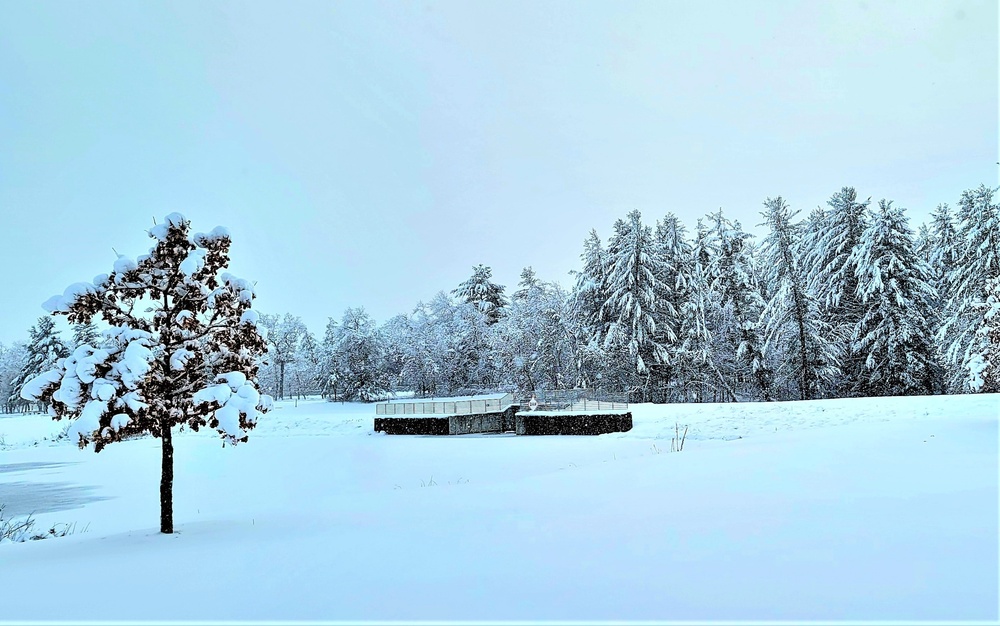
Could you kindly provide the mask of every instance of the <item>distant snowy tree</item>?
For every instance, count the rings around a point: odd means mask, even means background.
[[[532,296],[541,286],[541,282],[532,268],[529,266],[522,269],[517,291],[512,294],[512,300],[524,300]]]
[[[340,382],[343,400],[358,399],[365,402],[373,401],[385,396],[390,387],[387,373],[382,369],[383,361],[383,350],[382,341],[374,321],[363,307],[346,309],[337,328],[336,343],[334,355],[337,378]]]
[[[604,340],[604,348],[612,352],[619,352],[627,359],[628,369],[640,382],[638,388],[645,398],[649,391],[651,368],[669,361],[667,343],[675,341],[676,337],[669,328],[658,336],[656,321],[661,307],[670,307],[669,302],[660,302],[657,298],[659,287],[656,277],[665,274],[661,259],[656,253],[652,229],[642,223],[640,211],[631,211],[624,220],[616,220],[615,233],[609,241],[608,252],[607,299],[603,305],[602,314],[609,322],[608,333]],[[676,315],[671,309],[667,314]]]
[[[480,264],[474,267],[474,273],[470,278],[459,285],[452,293],[456,297],[464,302],[472,304],[487,317],[488,324],[492,324],[498,321],[507,302],[504,293],[504,286],[491,282],[492,268]]]
[[[681,330],[681,308],[691,297],[691,285],[694,259],[691,245],[686,236],[686,229],[677,216],[669,212],[663,219],[657,222],[654,237],[655,254],[658,258],[659,274],[656,278],[657,287],[656,294],[657,304],[655,342],[666,347],[668,356],[657,369],[658,389],[650,399],[655,401],[674,400],[683,394],[682,387],[684,383],[680,378],[680,365],[676,357],[680,347],[679,338]]]
[[[864,358],[863,376],[859,383],[858,391],[865,396],[932,394],[939,385],[932,326],[933,312],[929,306],[935,296],[934,288],[928,282],[930,270],[916,254],[912,235],[902,208],[893,207],[891,201],[881,200],[873,220],[864,232],[850,262],[855,269],[857,291],[862,307],[862,316],[853,335],[853,351]]]
[[[91,323],[79,324],[73,325],[72,329],[73,335],[73,348],[77,347],[81,345],[95,345],[100,338],[99,333],[95,324],[92,321]]]
[[[148,433],[162,440],[162,472],[160,486],[160,531],[173,533],[173,455],[172,428],[183,424],[195,431],[206,426],[217,430],[225,445],[247,441],[247,433],[272,403],[258,392],[255,380],[259,359],[267,349],[257,313],[250,308],[255,295],[252,284],[222,271],[229,263],[230,232],[220,227],[208,233],[191,234],[189,220],[174,212],[148,233],[156,242],[147,254],[133,260],[120,255],[111,274],[96,277],[92,283],[76,283],[42,305],[53,314],[66,316],[71,324],[87,324],[99,316],[110,326],[99,346],[81,345],[50,370],[29,381],[20,392],[25,399],[49,402],[52,418],[74,420],[68,432],[82,448],[92,444],[95,451],[123,438]]]
[[[18,342],[8,346],[0,344],[0,399],[3,413],[12,413],[18,410],[26,409],[27,402],[20,398],[18,385],[16,381],[29,359],[29,354],[24,343]]]
[[[597,343],[601,343],[606,332],[607,324],[602,315],[602,308],[608,298],[607,287],[607,277],[609,269],[609,261],[596,230],[591,230],[584,244],[584,251],[581,257],[583,264],[581,271],[575,273],[575,283],[573,293],[573,304],[575,313],[585,334]]]
[[[274,314],[261,314],[261,325],[267,329],[268,357],[268,364],[276,369],[277,382],[274,392],[278,399],[285,399],[285,376],[287,367],[296,361],[301,343],[309,332],[301,318],[290,313],[286,313],[282,316]]]
[[[957,371],[962,390],[971,390],[967,384],[969,368],[981,347],[978,340],[984,319],[982,315],[989,297],[991,281],[1000,277],[1000,205],[993,199],[997,189],[982,186],[963,192],[957,216],[957,237],[960,242],[956,262],[947,279],[949,298],[945,320],[938,333],[938,338],[945,343],[947,359],[953,364],[962,366]]]
[[[41,316],[29,331],[29,340],[26,347],[28,356],[21,369],[12,382],[12,391],[9,401],[14,403],[25,400],[22,396],[22,390],[27,383],[41,374],[54,368],[59,360],[69,355],[70,350],[61,339],[52,317]],[[42,411],[47,408],[47,401],[41,398]]]
[[[966,370],[968,387],[973,391],[979,393],[1000,393],[1000,277],[989,280],[987,284],[986,300],[974,307],[981,319],[977,326],[968,355],[963,364]]]
[[[307,330],[302,335],[293,361],[288,364],[287,377],[289,396],[293,397],[302,398],[319,390],[321,383],[320,366],[321,360],[320,347],[313,333]]]
[[[810,247],[810,280],[809,291],[818,298],[823,308],[824,319],[838,336],[847,337],[851,336],[861,319],[863,308],[858,294],[857,273],[857,257],[854,253],[868,224],[870,199],[860,202],[854,187],[844,187],[828,201],[829,210],[824,211],[819,236]],[[864,357],[855,353],[849,343],[841,356],[840,367],[843,377],[843,388],[840,392],[845,395],[852,393],[860,383],[864,368]]]
[[[727,400],[735,400],[736,396],[716,364],[715,337],[712,330],[721,308],[721,300],[711,288],[709,270],[712,260],[713,251],[707,230],[700,218],[697,222],[695,238],[690,250],[690,265],[687,277],[687,289],[678,311],[679,319],[678,342],[674,350],[674,359],[683,388],[681,400],[703,402],[713,397],[721,388]]]
[[[406,335],[401,344],[403,351],[403,365],[401,373],[403,385],[412,390],[420,397],[430,397],[435,395],[437,390],[442,384],[441,360],[443,337],[438,331],[436,321],[425,304],[420,301],[407,318]]]
[[[568,316],[569,299],[558,284],[541,282],[528,267],[524,269],[521,282],[506,315],[496,324],[490,327],[489,344],[490,353],[495,361],[502,384],[530,392],[539,389],[554,389],[572,385],[576,378],[571,330],[564,324]]]
[[[389,389],[393,392],[403,384],[403,371],[406,365],[407,353],[407,343],[410,333],[410,322],[407,315],[396,315],[385,322],[378,331],[382,341],[382,369],[388,381]]]
[[[718,252],[710,270],[713,278],[712,288],[720,294],[723,306],[728,308],[731,314],[731,332],[735,346],[733,356],[736,364],[742,364],[757,393],[765,401],[772,401],[772,381],[773,373],[764,353],[764,342],[761,325],[761,318],[765,304],[754,275],[751,251],[750,235],[744,232],[739,222],[732,222],[724,217],[721,209],[710,215],[713,222],[712,235],[715,239]]]
[[[807,400],[817,397],[819,384],[823,381],[832,382],[838,374],[836,363],[838,356],[836,343],[831,336],[830,330],[822,321],[818,307],[808,288],[808,277],[804,268],[801,229],[791,222],[798,212],[792,212],[781,196],[765,200],[762,215],[770,231],[762,243],[763,259],[767,268],[766,281],[775,288],[765,311],[769,336],[782,343],[788,358],[781,361],[793,372],[798,390],[797,399]]]

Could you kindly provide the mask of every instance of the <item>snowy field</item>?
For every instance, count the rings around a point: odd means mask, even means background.
[[[998,620],[998,395],[710,405],[633,405],[634,431],[593,437],[521,437],[491,434],[450,437],[388,436],[371,432],[375,405],[280,402],[241,447],[223,449],[211,433],[180,433],[176,439],[175,535],[158,534],[159,445],[155,439],[121,442],[93,455],[55,438],[64,425],[40,416],[0,416],[0,497],[8,517],[34,513],[39,524],[76,523],[78,533],[62,538],[0,546],[0,620],[652,620]],[[670,453],[675,426],[690,426],[683,452]]]

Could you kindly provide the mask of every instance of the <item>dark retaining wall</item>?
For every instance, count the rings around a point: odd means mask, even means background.
[[[376,417],[374,421],[374,431],[389,434],[430,435],[449,435],[449,421],[447,416],[423,418],[411,417]]]
[[[534,415],[530,413],[516,413],[516,434],[521,435],[596,435],[615,432],[627,432],[633,428],[632,414],[628,412],[623,414],[596,414],[558,415]]]
[[[408,417],[402,416],[378,417],[374,418],[374,431],[389,434],[418,435],[452,435],[508,432],[513,429],[518,435],[596,435],[614,432],[625,432],[631,430],[633,425],[631,413],[617,414],[583,414],[537,415],[530,413],[520,413],[515,405],[500,413],[496,413],[431,417]]]

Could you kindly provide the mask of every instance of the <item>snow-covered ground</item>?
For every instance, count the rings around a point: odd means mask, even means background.
[[[71,522],[88,531],[57,539],[0,546],[1,620],[775,620],[998,620],[998,425],[1000,395],[837,400],[767,404],[633,405],[634,430],[595,437],[524,437],[497,435],[446,437],[388,436],[371,432],[375,406],[314,401],[278,404],[242,446],[224,449],[210,433],[179,433],[176,444],[175,519],[178,534],[158,534],[159,446],[151,439],[117,443],[94,455],[55,438],[65,426],[41,416],[0,417],[0,500],[10,517],[34,512],[40,526]],[[671,454],[671,436],[689,425],[684,451]]]

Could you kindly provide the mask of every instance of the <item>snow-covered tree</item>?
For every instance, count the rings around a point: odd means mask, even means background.
[[[854,253],[868,224],[870,199],[860,202],[854,187],[845,187],[832,196],[828,203],[829,209],[822,213],[823,221],[819,226],[819,237],[811,242],[809,259],[810,273],[809,291],[817,297],[823,308],[824,318],[836,336],[851,337],[861,318],[863,309],[858,293],[856,257]],[[856,354],[849,344],[839,360],[843,383],[842,394],[849,394],[858,384],[863,375],[864,357]]]
[[[12,382],[12,391],[9,401],[15,403],[26,400],[22,397],[22,390],[26,383],[43,373],[55,367],[58,360],[69,355],[70,351],[60,337],[54,321],[51,317],[43,316],[38,318],[36,324],[29,329],[29,340],[26,347],[28,356],[21,369]],[[42,411],[46,408],[48,403],[41,399]]]
[[[963,192],[957,216],[957,232],[960,254],[947,279],[950,296],[946,311],[947,316],[938,334],[939,340],[945,342],[947,359],[954,365],[960,365],[961,369],[956,368],[960,389],[967,390],[971,364],[976,364],[976,356],[981,346],[978,340],[983,322],[982,312],[985,308],[991,282],[1000,276],[1000,205],[993,199],[997,189],[982,186]]]
[[[99,340],[100,336],[96,324],[92,322],[89,323],[73,325],[72,329],[73,335],[73,348],[82,345],[93,345]]]
[[[781,196],[765,200],[762,215],[770,231],[762,243],[762,255],[767,272],[765,278],[775,288],[765,311],[769,341],[778,343],[788,358],[777,360],[790,371],[798,389],[797,398],[804,400],[817,398],[819,382],[832,383],[838,373],[836,362],[838,356],[836,343],[830,335],[830,330],[822,321],[817,305],[808,290],[808,278],[803,265],[802,238],[801,227],[791,222],[798,212],[792,212]]]
[[[50,370],[29,381],[21,392],[25,399],[48,402],[52,418],[73,420],[68,432],[82,447],[92,446],[95,452],[120,439],[148,433],[161,439],[160,531],[173,533],[173,427],[184,425],[196,431],[206,426],[218,431],[224,445],[244,442],[262,414],[271,407],[270,397],[260,394],[255,383],[259,360],[267,349],[257,313],[250,308],[255,296],[252,284],[223,271],[229,263],[230,233],[220,226],[208,233],[191,233],[189,221],[176,212],[148,231],[155,244],[148,253],[134,260],[120,255],[110,275],[99,275],[90,283],[76,283],[44,303],[44,308],[56,315],[65,315],[71,324],[85,324],[99,317],[110,326],[99,346],[81,345]]]
[[[336,330],[334,357],[336,375],[343,399],[347,400],[358,399],[367,402],[383,397],[390,389],[389,377],[383,366],[384,361],[382,340],[374,321],[363,307],[346,309]]]
[[[686,229],[677,216],[669,212],[663,219],[657,222],[654,234],[655,252],[659,262],[659,274],[656,278],[656,291],[657,307],[655,340],[657,344],[665,346],[668,352],[668,359],[658,367],[659,388],[656,395],[650,398],[655,401],[672,400],[683,394],[682,387],[685,382],[678,378],[680,371],[676,353],[680,350],[679,338],[681,330],[681,308],[691,297],[691,284],[694,259],[691,245],[686,236]]]
[[[424,302],[419,302],[407,319],[405,334],[400,343],[403,361],[401,373],[401,382],[404,387],[414,391],[418,397],[429,397],[434,395],[441,382],[440,364],[439,357],[441,350],[439,346],[440,337],[435,331],[434,319]]]
[[[864,369],[857,390],[863,396],[874,396],[932,394],[939,387],[938,370],[933,339],[933,312],[929,306],[936,294],[928,281],[930,270],[916,254],[912,233],[902,210],[883,198],[849,263],[855,268],[857,291],[862,307],[862,316],[853,335],[853,351],[864,358]]]
[[[473,305],[486,316],[489,324],[495,323],[499,320],[507,301],[504,295],[504,286],[492,282],[492,269],[481,264],[474,267],[473,275],[457,287],[452,293],[456,297],[462,301]]]
[[[410,322],[408,316],[404,314],[400,314],[388,319],[378,330],[382,345],[382,364],[381,368],[387,378],[389,389],[393,392],[403,386],[403,372],[406,362],[407,353],[406,346],[410,332]]]
[[[656,251],[652,228],[642,223],[640,212],[633,210],[625,220],[616,220],[615,233],[609,241],[608,252],[607,298],[602,309],[602,316],[609,321],[608,333],[604,340],[605,350],[620,354],[627,359],[628,369],[636,377],[644,397],[648,394],[652,368],[669,362],[668,344],[677,339],[668,327],[658,334],[656,320],[661,312],[672,316],[676,315],[669,302],[656,299],[660,288],[656,278],[665,274],[662,261]]]
[[[697,222],[695,239],[689,252],[690,258],[686,282],[686,291],[678,311],[679,320],[678,341],[673,350],[674,358],[682,390],[678,399],[685,401],[705,401],[721,386],[729,389],[715,363],[714,338],[712,330],[713,322],[720,310],[720,300],[710,286],[709,268],[713,253],[707,231],[701,218]],[[727,392],[726,399],[736,400],[735,394]]]
[[[306,329],[300,340],[294,359],[287,367],[286,378],[288,385],[289,397],[302,398],[319,390],[321,385],[320,364],[321,360],[320,347],[313,333]]]
[[[267,329],[268,355],[267,354],[268,365],[276,370],[276,383],[272,391],[278,399],[283,399],[285,395],[285,377],[287,367],[296,361],[301,343],[309,332],[301,318],[286,312],[282,317],[276,314],[261,314],[261,325]]]
[[[16,381],[28,360],[29,354],[24,343],[17,342],[8,346],[0,344],[0,401],[2,401],[2,412],[9,413],[26,409],[27,402],[20,398],[19,391],[19,386]]]
[[[974,307],[981,320],[978,324],[964,366],[968,376],[967,383],[971,391],[979,393],[1000,393],[1000,278],[993,278],[987,284],[986,300]]]
[[[609,268],[608,258],[596,230],[592,229],[584,243],[584,251],[581,255],[583,266],[579,272],[575,272],[575,282],[573,292],[573,307],[574,313],[586,338],[600,344],[607,330],[606,320],[602,316],[602,308],[608,298],[607,287],[607,276]]]
[[[559,284],[540,282],[530,268],[525,268],[521,281],[506,315],[496,324],[490,327],[489,350],[498,370],[501,384],[528,391],[561,388],[572,385],[575,380],[572,334],[565,324],[568,314],[569,300]]]
[[[711,232],[718,252],[712,263],[711,274],[713,279],[712,288],[719,293],[723,307],[727,309],[729,319],[725,325],[729,328],[730,343],[735,345],[732,355],[735,367],[742,365],[746,375],[740,376],[735,370],[732,376],[750,379],[760,398],[766,401],[772,401],[772,372],[764,353],[764,341],[761,330],[761,318],[765,303],[755,278],[751,253],[750,235],[743,231],[739,222],[733,222],[724,217],[721,209],[710,215],[713,223]]]

